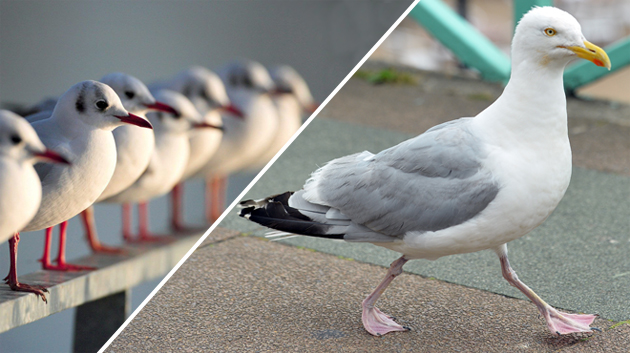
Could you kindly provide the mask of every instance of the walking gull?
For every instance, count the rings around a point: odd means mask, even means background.
[[[436,259],[443,256],[493,249],[499,257],[504,278],[535,303],[553,335],[589,331],[594,315],[569,314],[558,311],[546,303],[521,281],[509,264],[506,243],[526,234],[542,223],[556,207],[567,189],[571,175],[571,152],[567,130],[566,99],[562,81],[564,67],[576,56],[610,69],[610,61],[603,50],[585,40],[578,22],[569,14],[553,7],[541,7],[529,11],[518,24],[512,43],[512,76],[503,93],[493,104],[473,118],[463,118],[439,125],[416,137],[376,154],[367,151],[333,160],[312,174],[302,190],[269,197],[265,199],[243,201],[240,215],[259,224],[285,232],[357,242],[368,242],[402,253],[401,257],[393,262],[384,280],[363,302],[362,320],[366,330],[375,336],[406,329],[375,307],[375,302],[394,278],[402,272],[403,265],[410,259]]]

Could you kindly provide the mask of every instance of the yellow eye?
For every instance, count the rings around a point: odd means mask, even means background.
[[[553,28],[546,28],[544,31],[545,34],[551,37],[552,35],[553,37],[556,33],[556,32]]]

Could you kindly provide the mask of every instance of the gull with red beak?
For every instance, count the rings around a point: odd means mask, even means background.
[[[174,108],[176,114],[164,112],[155,112],[147,113],[147,116],[154,126],[155,138],[155,147],[149,164],[144,172],[130,187],[104,201],[127,204],[132,203],[138,203],[139,212],[139,241],[148,241],[161,239],[150,234],[148,227],[148,217],[147,202],[152,199],[168,193],[181,179],[187,165],[190,151],[188,136],[189,130],[198,128],[223,129],[220,125],[210,124],[204,121],[201,115],[190,101],[184,95],[168,90],[161,90],[154,93],[155,98]],[[123,210],[123,235],[126,241],[133,241],[130,229],[130,220],[129,207],[125,206]]]
[[[146,169],[152,156],[155,143],[154,132],[149,129],[145,129],[130,125],[124,125],[114,130],[113,133],[116,144],[116,167],[109,184],[95,202],[100,202],[130,187],[142,174]],[[142,81],[130,75],[118,72],[109,74],[100,79],[100,82],[107,84],[117,93],[125,109],[131,113],[144,117],[148,111],[159,111],[174,114],[178,114],[173,108],[166,104],[156,100]],[[97,252],[120,253],[122,249],[103,245],[98,239],[96,227],[94,221],[94,211],[92,205],[81,213],[88,241],[92,250]]]
[[[153,128],[147,119],[130,113],[124,108],[117,94],[107,85],[94,81],[83,81],[73,86],[60,97],[50,117],[31,124],[46,147],[62,153],[73,164],[69,167],[49,164],[35,166],[41,180],[42,188],[42,199],[40,209],[23,231],[46,229],[46,241],[41,262],[44,269],[65,271],[91,269],[91,267],[66,264],[65,249],[67,221],[93,204],[103,192],[109,183],[116,167],[116,147],[112,131],[123,124],[136,125],[143,128]],[[52,238],[52,227],[60,223],[59,252],[55,266],[50,259],[50,245]]]
[[[0,110],[0,196],[0,243],[9,240],[10,260],[10,271],[5,280],[12,290],[34,293],[46,301],[45,292],[48,292],[44,287],[25,284],[18,281],[16,264],[19,239],[19,232],[35,215],[39,207],[41,199],[41,183],[32,164],[39,162],[70,164],[65,158],[55,152],[46,148],[28,122],[21,117],[11,112],[4,110]]]
[[[171,79],[154,86],[169,89],[180,93],[188,98],[202,115],[205,122],[215,125],[222,125],[221,113],[228,113],[242,118],[242,113],[231,104],[222,81],[215,73],[203,67],[195,66],[180,72]],[[183,218],[183,191],[184,181],[199,172],[202,167],[215,155],[221,142],[224,132],[216,129],[194,129],[189,132],[190,156],[181,181],[172,189],[172,211],[171,228],[178,231],[187,230]],[[213,175],[196,175],[209,180]]]
[[[551,307],[518,278],[508,259],[507,243],[523,236],[544,222],[560,202],[569,184],[572,171],[572,158],[568,135],[566,102],[562,71],[576,57],[584,58],[600,66],[611,68],[610,60],[603,50],[585,40],[578,21],[568,13],[553,7],[539,7],[528,12],[517,25],[512,44],[512,75],[501,96],[490,106],[473,118],[461,118],[434,127],[422,134],[376,154],[366,151],[332,160],[312,174],[301,190],[255,200],[242,201],[241,216],[265,226],[284,232],[356,242],[368,242],[403,254],[392,263],[386,277],[362,303],[364,327],[372,336],[408,330],[376,307],[376,302],[410,259],[434,260],[444,256],[491,249],[497,254],[503,277],[534,303],[552,334],[558,335],[590,331],[595,315],[565,313]]]

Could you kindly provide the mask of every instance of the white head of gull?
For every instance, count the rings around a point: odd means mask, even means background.
[[[407,330],[375,307],[375,302],[394,278],[402,272],[403,265],[410,259],[436,259],[443,256],[493,249],[499,257],[504,278],[535,303],[553,335],[589,331],[595,316],[563,313],[551,307],[519,280],[509,263],[506,243],[523,236],[542,223],[558,205],[568,187],[571,175],[571,152],[567,131],[566,102],[562,78],[564,67],[577,56],[609,68],[611,63],[604,51],[584,39],[578,22],[569,14],[554,7],[534,8],[524,16],[517,26],[512,47],[512,76],[502,95],[488,108],[473,118],[462,118],[436,126],[421,135],[376,154],[367,151],[333,160],[312,174],[302,190],[274,196],[258,201],[243,201],[241,216],[284,232],[356,242],[369,242],[401,253],[402,257],[392,263],[385,280],[363,302],[363,323],[366,330],[374,335]]]

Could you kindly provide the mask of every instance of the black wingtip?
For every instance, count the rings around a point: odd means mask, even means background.
[[[296,234],[326,238],[343,239],[344,234],[329,234],[325,233],[332,227],[327,224],[316,222],[288,205],[288,200],[294,192],[285,192],[285,193],[272,196],[260,201],[252,200],[241,201],[240,206],[243,207],[239,213],[240,216],[263,226],[277,230]]]

